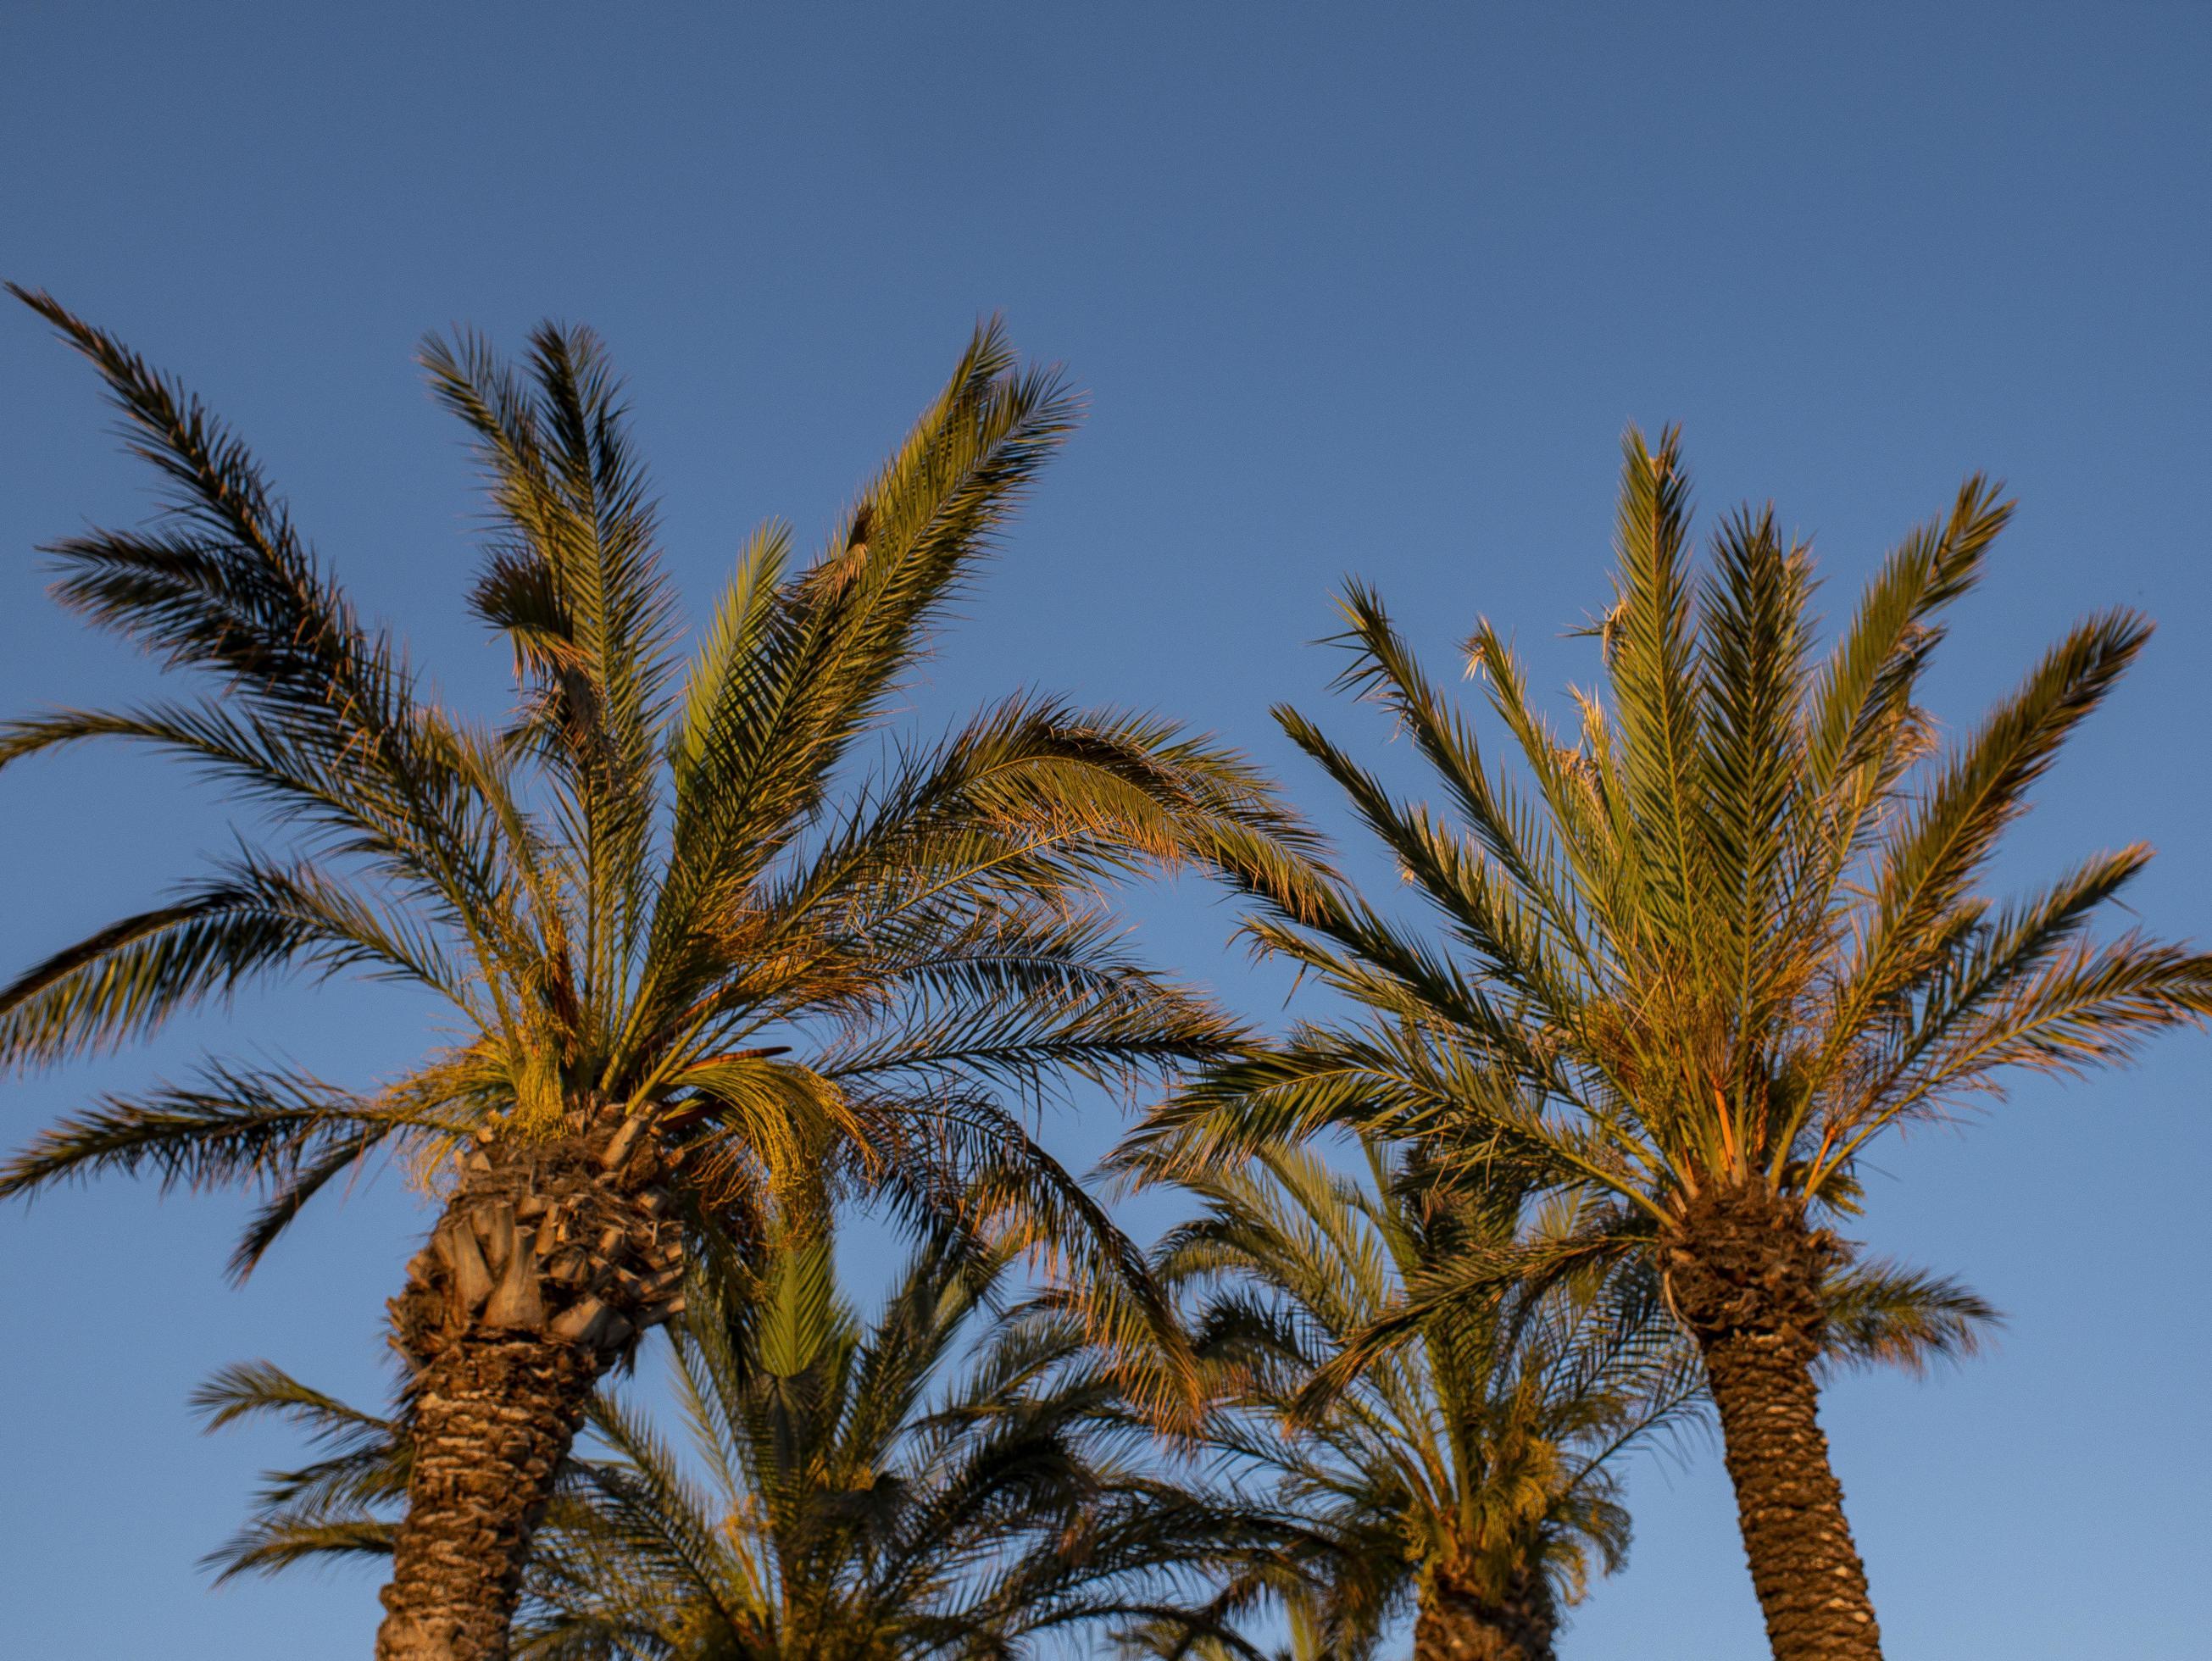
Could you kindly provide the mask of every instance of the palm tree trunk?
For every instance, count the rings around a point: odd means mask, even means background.
[[[664,1152],[645,1121],[608,1111],[579,1120],[557,1140],[503,1140],[472,1149],[428,1245],[411,1264],[408,1290],[392,1303],[396,1344],[412,1366],[413,1456],[406,1515],[399,1531],[376,1652],[380,1661],[503,1661],[532,1541],[596,1383],[647,1328],[681,1309],[681,1227],[669,1217]]]
[[[1748,1188],[1697,1197],[1669,1243],[1667,1278],[1676,1310],[1699,1343],[1722,1427],[1727,1465],[1736,1494],[1741,1536],[1776,1661],[1881,1661],[1880,1636],[1866,1579],[1818,1419],[1813,1364],[1820,1351],[1825,1321],[1819,1293],[1826,1268],[1838,1249],[1830,1236],[1808,1229],[1798,1208],[1761,1189]]]
[[[375,1649],[380,1661],[503,1661],[533,1530],[548,1501],[601,1368],[597,1357],[578,1346],[532,1338],[471,1335],[448,1345],[420,1376],[408,1515],[396,1542],[392,1579],[381,1594],[386,1612]]]
[[[1553,1661],[1557,1612],[1549,1586],[1540,1575],[1528,1578],[1505,1599],[1483,1597],[1447,1567],[1438,1566],[1423,1587],[1414,1633],[1413,1661]]]

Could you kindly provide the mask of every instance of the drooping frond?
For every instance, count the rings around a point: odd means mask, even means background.
[[[210,1063],[192,1086],[161,1086],[138,1098],[107,1097],[98,1108],[58,1123],[0,1168],[0,1196],[11,1196],[107,1171],[154,1170],[164,1186],[216,1187],[250,1181],[282,1181],[314,1162],[333,1145],[351,1147],[357,1134],[451,1128],[431,1112],[380,1104],[301,1074]]]

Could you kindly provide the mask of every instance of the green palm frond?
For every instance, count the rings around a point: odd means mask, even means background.
[[[336,1147],[349,1147],[357,1134],[444,1128],[434,1111],[357,1096],[301,1073],[210,1063],[196,1086],[164,1086],[136,1098],[109,1096],[92,1111],[62,1121],[9,1160],[0,1177],[0,1195],[27,1194],[56,1183],[110,1171],[153,1170],[165,1187],[204,1188],[292,1179]]]
[[[265,1361],[227,1366],[194,1391],[190,1403],[210,1432],[255,1418],[287,1420],[326,1456],[301,1469],[266,1473],[248,1524],[203,1561],[217,1571],[217,1583],[243,1573],[271,1574],[298,1564],[389,1556],[396,1525],[386,1513],[405,1494],[410,1461],[402,1420],[366,1414],[303,1384]]]
[[[62,604],[140,645],[166,666],[210,675],[263,749],[288,757],[298,776],[286,793],[300,810],[317,812],[336,833],[360,837],[429,892],[454,905],[486,904],[495,885],[484,829],[465,788],[416,742],[419,707],[404,658],[390,639],[366,628],[304,545],[247,453],[197,400],[108,335],[75,318],[48,296],[10,287],[98,369],[119,413],[126,444],[161,475],[172,531],[152,536],[104,531],[52,545],[64,572],[54,590]]]
[[[817,563],[778,583],[785,557],[781,533],[773,530],[758,540],[721,606],[720,655],[702,659],[681,731],[686,764],[677,807],[677,871],[702,893],[748,883],[822,805],[825,782],[850,743],[879,713],[886,691],[927,644],[927,629],[1002,529],[1011,508],[1050,453],[1072,429],[1077,406],[1054,370],[1021,370],[996,325],[978,332],[946,388],[849,515],[845,529]],[[690,910],[702,901],[680,884],[666,903]]]
[[[2148,638],[2148,625],[2130,614],[2114,613],[2079,624],[1943,767],[1921,800],[1905,813],[1886,843],[1863,944],[1846,967],[1829,1050],[1848,1044],[1928,977],[1942,949],[1958,933],[1978,922],[1981,908],[1969,887],[1994,851],[2003,830],[2024,809],[2027,792],[2055,759],[2063,740],[2100,702]]]
[[[563,786],[562,809],[589,901],[584,956],[589,986],[615,985],[630,968],[649,903],[648,850],[659,804],[659,731],[669,703],[676,601],[655,549],[655,515],[642,470],[629,449],[617,383],[603,347],[590,331],[544,325],[530,336],[526,376],[502,363],[481,338],[426,341],[421,356],[435,395],[471,429],[495,513],[498,533],[471,599],[476,612],[511,642],[527,705],[518,738],[544,757]]]
[[[1831,1346],[1825,1359],[1832,1368],[1870,1365],[1899,1366],[1922,1372],[1936,1359],[1960,1359],[1978,1353],[2002,1318],[1990,1305],[1955,1281],[1881,1261],[1862,1261],[1833,1276],[1827,1289]]]

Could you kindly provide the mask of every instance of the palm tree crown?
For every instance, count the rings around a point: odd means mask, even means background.
[[[1548,1657],[1561,1606],[1579,1599],[1592,1562],[1616,1567],[1629,1537],[1612,1466],[1621,1451],[1692,1410],[1701,1384],[1695,1358],[1634,1276],[1553,1286],[1534,1300],[1462,1301],[1431,1311],[1407,1341],[1340,1368],[1371,1329],[1403,1304],[1406,1285],[1455,1259],[1510,1249],[1528,1228],[1557,1229],[1563,1219],[1526,1215],[1528,1196],[1492,1170],[1480,1183],[1437,1182],[1422,1153],[1368,1143],[1368,1183],[1338,1175],[1310,1151],[1270,1148],[1243,1167],[1186,1179],[1202,1214],[1173,1231],[1155,1254],[1161,1283],[1178,1291],[1217,1392],[1205,1439],[1248,1480],[1263,1478],[1273,1508],[1299,1531],[1285,1592],[1316,1653],[1350,1660],[1372,1654],[1409,1603],[1419,1609],[1418,1652],[1430,1653],[1432,1630],[1479,1629],[1500,1657]]]
[[[111,1105],[48,1135],[9,1169],[9,1193],[96,1169],[153,1166],[167,1180],[272,1179],[278,1193],[239,1256],[242,1272],[322,1183],[387,1141],[433,1149],[483,1126],[507,1134],[557,1127],[586,1096],[632,1109],[683,1100],[702,1167],[777,1186],[815,1177],[823,1153],[866,1148],[886,1180],[913,1179],[915,1158],[1015,1130],[971,1086],[1039,1086],[1066,1067],[1109,1074],[1224,1043],[1226,1024],[1114,949],[1089,884],[1220,840],[1252,853],[1287,826],[1255,777],[1231,757],[1150,720],[1011,698],[833,803],[833,777],[1075,411],[1053,375],[1018,368],[996,327],[979,334],[947,388],[815,565],[794,571],[785,528],[758,532],[681,676],[650,506],[601,350],[585,331],[539,331],[528,385],[476,342],[425,348],[434,387],[477,436],[499,522],[474,605],[514,646],[525,703],[516,722],[495,733],[424,700],[395,642],[358,620],[236,444],[198,406],[104,334],[31,297],[103,371],[134,438],[178,492],[170,520],[154,533],[103,532],[58,544],[63,603],[214,685],[204,701],[21,719],[0,733],[0,763],[100,737],[138,740],[183,755],[298,833],[296,852],[247,848],[161,908],[129,917],[26,971],[0,995],[0,1057],[45,1064],[125,1043],[186,1007],[278,970],[362,970],[423,987],[450,1004],[464,1037],[370,1097],[292,1074],[221,1067],[206,1086]],[[817,1023],[812,1064],[783,1061],[757,1039]]]

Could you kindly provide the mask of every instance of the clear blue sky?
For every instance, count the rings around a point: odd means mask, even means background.
[[[2202,493],[2211,406],[2212,11],[2194,4],[769,7],[51,5],[17,0],[0,28],[0,274],[49,288],[193,381],[254,443],[325,553],[459,699],[498,699],[500,656],[459,619],[472,506],[464,458],[408,362],[423,329],[466,320],[509,341],[544,313],[592,322],[627,367],[682,586],[703,600],[755,520],[783,514],[814,535],[935,385],[976,314],[1003,309],[1028,350],[1069,362],[1096,411],[914,700],[931,723],[1018,682],[1169,709],[1250,745],[1334,824],[1334,812],[1264,718],[1274,698],[1324,705],[1330,590],[1347,571],[1375,581],[1439,665],[1480,611],[1516,630],[1548,686],[1589,673],[1588,644],[1557,636],[1602,601],[1615,441],[1624,423],[1682,421],[1709,510],[1758,496],[1816,536],[1838,605],[1885,547],[1978,466],[2008,476],[2025,505],[1935,684],[1938,713],[1963,724],[2078,612],[2129,602],[2161,623],[2148,660],[2083,735],[2009,855],[2021,875],[2140,836],[2163,850],[2136,901],[2159,928],[2212,936],[2203,678],[2212,635]],[[1835,1390],[1826,1416],[1893,1656],[1957,1661],[2202,1654],[2206,1551],[2207,1039],[2183,1037],[2127,1075],[2021,1092],[1983,1124],[1889,1149],[1864,1232],[1875,1244],[1964,1275],[2011,1315],[1997,1354],[1930,1382],[1874,1377]],[[244,1293],[219,1274],[243,1204],[112,1184],[0,1215],[0,1597],[11,1655],[234,1660],[364,1653],[375,1613],[368,1575],[207,1591],[192,1561],[229,1530],[256,1466],[289,1451],[283,1438],[197,1438],[183,1398],[217,1364],[260,1354],[368,1398],[378,1390],[377,1321],[420,1215],[391,1177],[311,1222]],[[89,376],[26,313],[0,321],[0,709],[112,697],[145,676],[46,605],[34,543],[145,510],[140,475],[112,453]],[[216,806],[143,758],[101,754],[0,779],[0,967],[17,965],[159,892],[227,835]],[[1717,1457],[1636,1470],[1634,1561],[1580,1611],[1562,1651],[1593,1661],[1752,1661],[1761,1637]],[[199,1047],[266,1043],[331,1073],[371,1074],[422,1041],[424,1012],[388,993],[271,994],[113,1064],[1,1087],[9,1145],[96,1086],[182,1067]],[[1143,939],[1255,1015],[1279,1019],[1281,984],[1222,951],[1228,915],[1196,892],[1144,902]],[[1097,1104],[1054,1128],[1069,1159],[1094,1156],[1115,1128]],[[1397,766],[1372,715],[1331,706],[1325,718]]]

